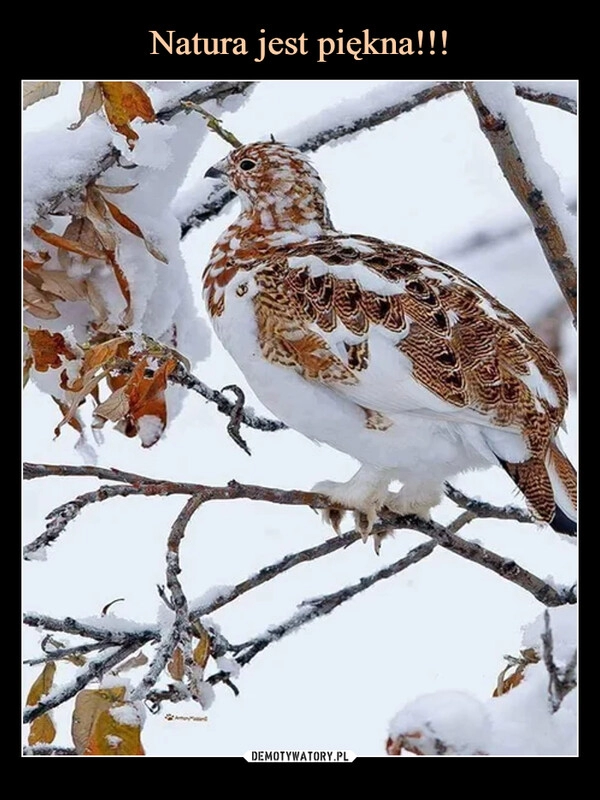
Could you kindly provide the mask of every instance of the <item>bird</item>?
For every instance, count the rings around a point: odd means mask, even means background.
[[[203,299],[216,334],[262,403],[291,429],[352,456],[361,465],[350,481],[320,481],[312,489],[328,498],[324,517],[338,531],[344,510],[353,510],[357,527],[366,541],[382,509],[430,520],[431,510],[442,501],[445,481],[462,472],[500,466],[520,490],[534,519],[561,533],[575,535],[577,527],[577,475],[558,439],[568,402],[568,384],[558,359],[526,323],[467,275],[437,259],[408,247],[371,236],[338,231],[333,225],[322,180],[306,154],[288,144],[272,141],[240,145],[206,171],[205,177],[224,181],[240,200],[240,214],[215,242],[203,276]],[[403,485],[398,492],[389,489],[396,480]]]

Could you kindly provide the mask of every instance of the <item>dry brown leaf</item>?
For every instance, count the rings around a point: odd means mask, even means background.
[[[167,669],[172,678],[177,681],[182,681],[184,676],[184,657],[181,647],[176,647],[170,660],[167,665]]]
[[[128,328],[131,323],[133,318],[133,314],[131,306],[131,295],[129,283],[122,269],[116,260],[114,253],[107,253],[108,259],[112,267],[118,284],[122,294],[126,302],[126,307],[122,315],[121,319],[124,326]]]
[[[77,694],[72,718],[71,731],[73,743],[78,754],[82,754],[86,749],[92,733],[93,726],[99,714],[115,703],[124,700],[126,691],[125,686],[117,686],[104,689],[88,690],[83,690]]]
[[[82,95],[80,99],[79,107],[80,119],[69,126],[69,130],[74,130],[80,127],[87,118],[92,114],[96,112],[102,107],[103,99],[101,88],[98,82],[92,82],[84,81]]]
[[[30,373],[31,368],[33,364],[33,360],[32,356],[26,356],[23,361],[23,389],[27,384],[29,379]]]
[[[34,367],[37,371],[44,372],[51,368],[57,368],[62,366],[63,362],[61,356],[69,360],[75,360],[77,357],[67,345],[62,334],[58,333],[53,334],[44,329],[28,329],[28,334],[34,362]]]
[[[80,278],[72,277],[65,271],[51,270],[44,270],[39,273],[42,280],[42,289],[63,300],[70,301],[86,301],[88,298],[86,282]]]
[[[70,415],[68,420],[68,424],[76,430],[77,432],[82,433],[83,431],[83,427],[81,422],[79,418],[75,415]],[[63,418],[69,414],[69,405],[63,401],[59,399],[54,396],[51,397],[59,407],[63,415]],[[55,429],[55,435],[61,435],[56,433]]]
[[[137,667],[142,666],[148,663],[148,659],[146,655],[141,650],[137,655],[127,660],[120,665],[114,670],[113,669],[113,674],[117,675],[130,670]]]
[[[94,419],[93,427],[98,428],[103,427],[106,421],[117,422],[128,414],[129,410],[129,402],[124,385],[114,391],[105,401],[99,404],[93,413]]]
[[[155,121],[155,114],[150,99],[143,89],[136,82],[125,82],[101,82],[100,84],[104,98],[104,109],[111,125],[120,133],[126,137],[129,149],[133,149],[135,142],[139,137],[137,133],[128,124],[135,119],[140,118],[147,122]]]
[[[115,205],[105,198],[105,202],[113,218],[124,228],[136,236],[142,239],[148,251],[158,260],[164,263],[168,263],[168,259],[146,238],[138,225]]]
[[[88,755],[146,755],[141,742],[141,725],[130,725],[119,721],[118,711],[122,710],[137,716],[137,711],[131,703],[122,702],[113,704],[109,709],[101,711],[94,722],[91,734],[83,754]]]
[[[504,668],[498,676],[497,683],[492,696],[497,697],[501,696],[512,690],[522,682],[526,670],[529,665],[539,662],[540,658],[534,647],[521,650],[519,659],[513,659],[513,663]],[[514,671],[507,676],[511,669]]]
[[[31,270],[39,269],[41,267],[51,258],[47,251],[38,251],[34,252],[25,250],[23,252],[23,265],[26,269]]]
[[[91,221],[86,216],[74,216],[65,229],[63,236],[71,241],[80,243],[85,247],[90,248],[98,252],[102,252],[102,243]],[[65,270],[73,263],[75,255],[60,247],[58,253],[58,261]],[[83,262],[87,261],[87,257],[83,257]]]
[[[52,301],[42,291],[32,284],[26,270],[24,273],[25,279],[23,286],[23,296],[24,306],[27,311],[37,318],[42,319],[55,319],[60,317],[60,313]]]
[[[118,186],[113,186],[95,183],[95,187],[103,193],[123,194],[128,193],[134,189],[139,185],[137,184]]]
[[[90,258],[95,258],[104,261],[106,256],[99,250],[89,246],[81,242],[75,241],[46,230],[35,224],[33,224],[31,229],[39,238],[59,248]]]
[[[41,81],[37,82],[27,81],[23,81],[23,110],[37,102],[48,97],[54,96],[58,93],[60,85],[60,81]]]
[[[117,249],[118,240],[113,228],[114,228],[112,219],[104,197],[93,183],[87,186],[86,191],[85,204],[84,208],[86,217],[94,227],[95,231],[101,242],[102,249],[105,251],[113,252]]]

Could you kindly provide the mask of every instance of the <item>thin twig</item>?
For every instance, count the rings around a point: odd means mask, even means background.
[[[195,111],[201,114],[207,121],[207,127],[234,148],[242,147],[242,143],[234,134],[223,127],[221,121],[197,104],[189,100],[180,103],[187,109]]]
[[[247,444],[240,434],[239,428],[244,410],[245,396],[243,390],[236,385],[231,384],[222,388],[220,392],[231,391],[235,393],[237,398],[230,415],[230,421],[227,426],[227,431],[229,435],[233,440],[239,446],[250,456],[251,452]]]
[[[247,664],[260,652],[273,642],[280,639],[312,620],[328,614],[343,603],[380,581],[390,577],[417,563],[429,555],[436,547],[435,542],[429,541],[411,550],[406,556],[368,576],[362,578],[356,583],[333,593],[303,601],[296,613],[278,625],[270,627],[261,635],[236,647],[236,661],[242,666]]]
[[[24,723],[28,723],[76,695],[92,681],[99,678],[134,652],[139,647],[137,643],[130,643],[114,649],[109,653],[88,662],[85,668],[69,683],[63,685],[45,696],[34,707],[26,707],[23,717]]]
[[[237,405],[226,398],[222,393],[209,387],[185,369],[180,363],[169,376],[169,381],[189,389],[199,394],[210,402],[215,403],[219,411],[230,417]],[[247,426],[258,430],[270,432],[287,429],[287,425],[279,421],[262,418],[247,410],[242,410],[240,420]]]
[[[472,512],[476,517],[485,518],[493,518],[517,521],[523,523],[535,523],[533,517],[524,509],[510,505],[502,507],[495,506],[486,502],[469,497],[447,482],[444,486],[446,496],[454,502],[460,507]]]
[[[541,90],[529,85],[520,83],[516,83],[515,88],[516,94],[521,97],[530,101],[551,106],[575,115],[577,114],[577,100],[554,92]]]
[[[96,641],[91,643],[76,646],[68,648],[57,649],[52,651],[48,651],[46,656],[30,659],[23,661],[24,664],[32,666],[49,661],[55,661],[63,659],[68,659],[72,656],[76,656],[110,646],[110,643],[100,642]]]
[[[548,692],[548,701],[552,713],[556,713],[560,707],[566,695],[577,686],[576,666],[577,662],[577,650],[574,651],[567,665],[561,670],[554,661],[553,646],[553,637],[549,613],[547,608],[544,612],[544,630],[541,635],[543,650],[543,659],[549,677]]]
[[[472,82],[466,82],[465,91],[471,102],[477,115],[480,127],[490,144],[505,177],[510,187],[531,220],[536,235],[553,274],[571,311],[576,325],[577,319],[577,272],[562,229],[539,186],[535,184],[527,169],[526,162],[516,143],[510,123],[501,113],[491,110],[484,101],[476,85]]]

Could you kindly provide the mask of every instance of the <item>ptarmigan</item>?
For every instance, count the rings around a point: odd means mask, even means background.
[[[464,470],[501,465],[523,493],[534,516],[561,532],[576,532],[576,472],[556,441],[568,400],[567,382],[557,359],[527,324],[471,279],[451,267],[421,252],[368,236],[340,233],[333,227],[320,178],[304,153],[284,144],[260,142],[239,147],[207,171],[206,177],[225,179],[241,201],[241,214],[216,242],[204,274],[204,297],[216,334],[242,370],[253,390],[268,409],[293,429],[353,456],[362,466],[348,483],[320,482],[313,489],[330,497],[333,506],[356,509],[359,528],[368,533],[380,507],[425,518],[441,500],[444,480]],[[404,484],[399,492],[388,491],[394,479]]]

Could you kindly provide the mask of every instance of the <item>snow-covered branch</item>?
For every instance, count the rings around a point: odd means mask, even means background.
[[[577,686],[577,677],[576,673],[577,661],[577,651],[574,650],[567,664],[562,669],[557,666],[554,656],[554,644],[549,612],[546,608],[544,615],[544,629],[541,635],[543,660],[549,676],[548,693],[548,700],[552,713],[556,713],[560,707],[566,695]]]
[[[575,265],[576,241],[575,221],[568,210],[555,173],[542,157],[529,119],[516,98],[512,84],[491,84],[467,82],[464,89],[472,103],[478,118],[480,127],[490,144],[502,171],[512,190],[531,220],[536,235],[549,265],[576,322],[577,318],[577,273]]]

